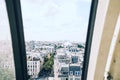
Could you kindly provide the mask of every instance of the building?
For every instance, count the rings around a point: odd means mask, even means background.
[[[40,55],[39,53],[32,53],[34,54],[27,55],[27,65],[28,75],[32,76],[30,77],[33,78],[37,78],[39,73],[42,68],[44,60],[43,59]]]
[[[60,48],[56,50],[56,53],[54,61],[54,79],[57,80],[81,80],[82,68],[83,64],[84,50],[79,48],[71,43],[68,42],[64,44],[64,48]]]
[[[42,53],[49,54],[53,54],[55,50],[54,47],[55,46],[47,45],[42,45],[40,46],[35,46],[35,50],[41,52]]]
[[[27,61],[27,65],[28,75],[33,76],[31,77],[37,78],[40,71],[40,61],[39,60],[36,60],[32,61]]]
[[[59,69],[59,73],[58,77],[62,80],[68,80],[69,72],[69,64],[61,64],[60,68]]]
[[[81,76],[82,72],[80,65],[75,65],[71,64],[73,65],[70,64],[69,69],[69,80],[81,80]]]

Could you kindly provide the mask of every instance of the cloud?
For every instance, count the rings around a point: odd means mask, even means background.
[[[25,36],[27,40],[31,39],[44,40],[58,40],[65,39],[76,40],[85,41],[85,36],[87,36],[83,33],[86,32],[86,27],[84,25],[82,17],[85,18],[85,17],[80,14],[85,12],[84,8],[79,8],[79,5],[82,4],[86,4],[82,2],[83,0],[80,2],[78,1],[80,0],[33,0],[21,0],[22,6],[23,19],[25,32]],[[88,2],[87,1],[87,0],[84,1]],[[86,7],[88,7],[87,5]],[[70,37],[71,36],[73,37]],[[81,37],[78,37],[79,36]]]

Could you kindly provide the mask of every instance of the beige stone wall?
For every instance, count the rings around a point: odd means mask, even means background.
[[[98,5],[98,9],[99,11],[97,11],[97,15],[96,20],[98,22],[95,22],[95,28],[94,32],[92,45],[91,52],[90,60],[89,65],[88,76],[87,80],[104,80],[104,74],[107,61],[107,60],[109,53],[110,47],[112,40],[114,32],[114,30],[116,26],[117,20],[120,13],[120,0],[109,0],[108,2],[108,4],[107,9],[106,6],[104,5],[106,9],[106,11],[107,12],[103,14],[103,18],[102,15],[101,17],[105,20],[101,26],[101,23],[103,21],[99,21],[101,20],[103,20],[99,18],[98,15],[101,15],[100,11],[100,9],[101,9],[101,11],[105,10],[104,7],[100,8],[100,6],[99,4],[101,4],[101,5],[105,3],[101,1],[103,1],[104,0],[99,0],[99,1]],[[97,31],[99,27],[103,27],[103,29],[99,29],[102,30],[101,32],[99,31],[98,32]],[[98,35],[99,36],[98,38],[100,39],[97,39],[97,36],[96,39],[94,37],[97,32]],[[113,68],[117,70],[117,68],[115,67]],[[119,76],[117,75],[119,74],[115,74],[115,71],[114,74],[115,75]],[[90,77],[91,74],[89,73],[92,73],[92,76]],[[113,79],[116,80],[120,80],[120,79]],[[118,58],[116,59],[120,59],[120,57]],[[91,69],[95,69],[93,70],[89,70]],[[107,1],[106,4],[107,6]],[[119,64],[120,66],[120,63],[118,63]],[[99,20],[97,20],[98,18]],[[94,56],[93,54],[94,52]],[[94,65],[95,63],[95,67]],[[96,30],[96,33],[95,32]],[[102,32],[102,35],[101,33]],[[92,67],[93,65],[93,68]]]
[[[113,80],[120,80],[120,30],[119,33],[116,43],[116,44],[112,58],[110,69],[110,71],[109,71],[111,74],[113,78]],[[120,22],[118,26],[120,27]],[[119,18],[120,18],[120,17],[119,16]]]
[[[106,17],[103,31],[101,39],[101,43],[100,46],[97,60],[95,73],[94,78],[94,80],[103,80],[104,78],[105,67],[106,65],[107,60],[110,47],[113,35],[117,20],[119,15],[120,9],[120,0],[110,0],[108,8]]]

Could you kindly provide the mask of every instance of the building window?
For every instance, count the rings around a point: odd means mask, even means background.
[[[80,76],[80,71],[75,71],[75,75],[77,76]]]
[[[70,71],[70,75],[73,75],[73,71]]]

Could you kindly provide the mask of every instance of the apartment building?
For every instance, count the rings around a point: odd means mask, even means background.
[[[64,48],[57,49],[56,52],[55,58],[54,61],[54,75],[55,75],[54,79],[57,80],[81,80],[82,69],[83,63],[83,59],[84,53],[83,51],[85,50],[80,49],[76,46],[72,45],[72,43],[67,42],[66,44],[65,42]]]
[[[27,61],[28,74],[29,75],[33,77],[33,78],[37,78],[40,71],[40,61],[39,60],[36,60],[32,61]]]
[[[30,77],[33,78],[37,78],[39,73],[42,68],[44,60],[43,59],[40,55],[39,53],[32,53],[34,54],[27,55],[27,67],[28,75],[32,76]]]

